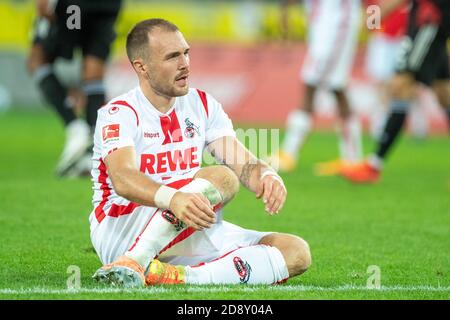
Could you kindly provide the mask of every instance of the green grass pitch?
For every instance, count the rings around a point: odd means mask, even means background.
[[[61,180],[54,177],[53,170],[63,144],[64,132],[56,117],[48,112],[28,113],[16,111],[0,114],[0,299],[341,299],[450,299],[450,150],[448,137],[434,137],[422,142],[406,137],[402,137],[387,163],[381,183],[370,186],[354,186],[337,177],[319,178],[312,174],[313,163],[331,159],[336,155],[336,137],[330,133],[313,133],[303,151],[301,164],[296,172],[284,176],[288,192],[288,200],[280,216],[270,217],[264,212],[262,203],[255,200],[253,195],[242,189],[236,198],[225,210],[226,219],[243,227],[267,231],[272,230],[300,235],[310,243],[314,263],[305,275],[288,280],[287,284],[276,286],[164,286],[138,290],[122,290],[96,286],[90,276],[101,265],[90,244],[88,216],[91,209],[91,184],[89,179]],[[67,283],[72,275],[70,265],[79,268],[82,281],[80,290],[67,290]],[[367,283],[372,274],[369,266],[379,267],[381,289],[368,289]],[[366,137],[365,146],[367,151],[373,147],[373,142]]]

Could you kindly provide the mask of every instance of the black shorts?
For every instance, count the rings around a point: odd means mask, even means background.
[[[408,72],[413,74],[416,80],[428,86],[429,86],[436,80],[450,79],[449,63],[449,59],[447,47],[447,38],[449,33],[447,29],[447,22],[441,25],[427,24],[420,27],[416,26],[414,18],[415,10],[412,10],[409,21],[408,34],[402,45],[402,51],[398,60],[396,69],[398,73]]]
[[[81,49],[83,56],[90,55],[94,56],[104,61],[108,59],[110,52],[111,45],[116,36],[114,28],[118,13],[110,12],[103,13],[97,12],[95,13],[86,13],[81,15],[81,29],[68,29],[65,18],[58,18],[55,22],[50,23],[45,19],[41,18],[36,21],[35,32],[33,43],[40,43],[43,47],[47,59],[51,62],[60,57],[67,59],[72,59],[75,48]]]

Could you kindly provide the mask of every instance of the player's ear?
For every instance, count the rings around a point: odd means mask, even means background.
[[[141,75],[143,76],[147,74],[147,70],[146,66],[141,59],[137,59],[133,61],[133,66],[136,72]]]

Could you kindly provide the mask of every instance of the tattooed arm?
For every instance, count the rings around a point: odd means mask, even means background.
[[[255,191],[256,189],[251,187],[252,185],[255,186],[255,183],[250,183],[250,181],[254,182],[256,177],[257,179],[260,175],[259,173],[261,170],[261,163],[257,161],[256,163],[252,163],[252,160],[249,160],[239,168],[236,168],[235,172],[240,171],[239,179],[243,185],[247,188],[252,191]]]
[[[236,174],[241,182],[246,188],[255,193],[257,198],[261,198],[266,206],[266,211],[270,214],[275,214],[281,209],[286,199],[287,192],[281,177],[278,176],[273,168],[263,161],[258,159],[243,145],[235,137],[224,137],[216,140],[208,145],[208,149],[213,156],[220,162],[232,169]]]

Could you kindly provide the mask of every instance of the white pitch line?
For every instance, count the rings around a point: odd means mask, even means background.
[[[244,292],[260,292],[264,291],[273,292],[298,292],[319,291],[323,292],[344,291],[386,292],[405,291],[417,291],[440,292],[450,292],[450,286],[441,287],[427,286],[383,286],[379,289],[369,289],[363,286],[346,285],[333,287],[307,286],[298,285],[290,285],[286,286],[271,286],[267,287],[255,286],[217,287],[204,287],[200,286],[167,288],[163,287],[156,287],[133,289],[109,288],[91,288],[69,289],[54,289],[37,287],[33,288],[9,289],[8,288],[0,289],[0,294],[9,295],[36,294],[66,294],[95,293],[131,293],[148,294],[148,295],[160,293],[176,293],[189,292],[210,293],[231,292],[235,291]]]

